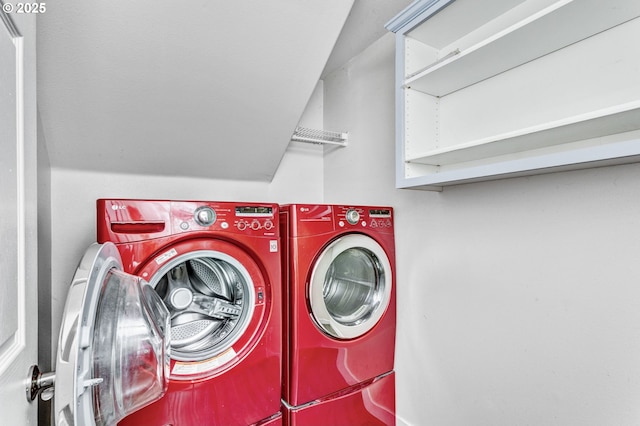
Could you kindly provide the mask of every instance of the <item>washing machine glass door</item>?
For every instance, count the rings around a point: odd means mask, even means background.
[[[92,245],[85,254],[79,265],[69,289],[64,312],[57,351],[54,403],[55,425],[114,425],[125,416],[160,398],[167,389],[169,366],[169,314],[161,300],[149,285],[142,279],[122,272],[121,259],[115,246],[111,243]]]
[[[372,238],[359,234],[348,234],[337,239],[328,245],[320,255],[314,267],[310,280],[309,295],[312,315],[319,328],[328,335],[341,339],[349,339],[359,337],[372,329],[384,314],[390,302],[392,284],[392,272],[389,260],[383,248]]]

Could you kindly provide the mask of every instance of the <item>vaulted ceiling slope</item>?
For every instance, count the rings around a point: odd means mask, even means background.
[[[318,80],[352,6],[354,0],[185,0],[174,2],[151,0],[123,1],[64,0],[51,5],[38,19],[38,105],[41,121],[41,131],[48,150],[52,167],[142,174],[270,181],[289,143],[291,135]]]

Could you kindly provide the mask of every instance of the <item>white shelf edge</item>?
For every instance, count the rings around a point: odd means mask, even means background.
[[[632,163],[640,160],[640,138],[631,140],[578,149],[567,152],[557,153],[522,159],[498,162],[490,164],[468,168],[435,173],[419,177],[400,179],[396,182],[397,188],[412,189],[439,190],[446,186],[511,177],[534,175],[545,173],[583,169],[588,168]]]
[[[433,150],[404,159],[408,162],[437,166],[458,163],[492,157],[517,152],[523,152],[555,145],[560,145],[590,138],[620,133],[640,129],[640,100],[623,104],[527,128],[445,148]]]
[[[394,33],[403,33],[403,28],[416,24],[434,14],[455,0],[416,0],[385,24],[384,27],[388,30]]]
[[[640,3],[636,0],[626,0],[631,10],[623,13],[619,12],[624,8],[614,8],[615,13],[604,14],[601,10],[612,7],[608,2],[593,0],[561,0],[524,19],[460,52],[435,64],[430,64],[404,81],[404,87],[410,87],[434,96],[443,96],[486,79],[584,39],[612,27],[640,16]],[[535,38],[532,34],[546,34],[550,28],[558,27],[554,20],[559,19],[561,24],[566,19],[560,16],[564,13],[577,16],[586,15],[594,18],[589,22],[582,21],[578,24],[566,28],[571,30],[563,37],[547,37],[547,44],[540,43],[537,50],[522,50],[518,56],[507,46],[518,45]],[[504,51],[511,51],[510,55],[505,55]]]

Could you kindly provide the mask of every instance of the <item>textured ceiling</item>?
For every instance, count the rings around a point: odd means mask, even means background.
[[[41,136],[46,143],[52,167],[127,173],[270,181],[289,143],[290,137],[325,66],[352,7],[353,0],[273,0],[269,1],[187,0],[171,2],[153,0],[107,1],[65,0],[38,17],[38,105],[41,122]],[[394,0],[395,10],[363,25],[360,18],[349,17],[366,36],[353,43],[354,33],[346,27],[339,44],[346,47],[332,57],[341,62],[385,32],[381,25],[409,2]],[[354,10],[361,17],[387,2],[383,0],[360,0]]]

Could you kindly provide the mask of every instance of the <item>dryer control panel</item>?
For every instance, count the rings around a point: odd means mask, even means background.
[[[300,204],[287,206],[292,216],[291,222],[293,227],[292,231],[295,236],[311,235],[342,230],[351,231],[365,230],[386,233],[393,233],[393,209],[389,207],[356,206],[344,205],[304,205]]]
[[[392,217],[392,209],[389,207],[365,207],[335,206],[335,214],[337,221],[338,228],[347,228],[352,226],[370,228],[390,228],[393,226]]]
[[[239,234],[254,236],[278,237],[278,204],[189,201],[117,199],[99,199],[97,203],[97,221],[98,241],[127,242],[139,241],[196,232],[209,232]]]

